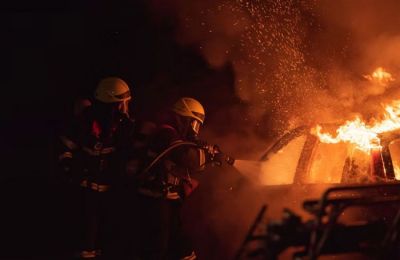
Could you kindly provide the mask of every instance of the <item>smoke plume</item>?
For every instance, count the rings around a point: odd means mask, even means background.
[[[396,81],[387,86],[374,85],[363,77],[373,72],[375,68],[381,66],[395,76],[399,74],[400,46],[400,20],[396,12],[400,7],[400,3],[395,0],[389,0],[378,3],[372,0],[339,1],[319,0],[308,1],[294,0],[264,1],[258,0],[236,0],[224,1],[220,0],[184,1],[176,0],[167,8],[159,1],[153,1],[152,5],[157,10],[175,16],[178,21],[176,39],[180,44],[196,48],[204,57],[211,67],[218,68],[228,63],[232,64],[235,72],[235,94],[249,107],[248,114],[250,121],[253,125],[261,125],[278,133],[299,125],[346,120],[355,113],[370,116],[381,112],[380,104],[400,97],[400,93],[394,88]]]

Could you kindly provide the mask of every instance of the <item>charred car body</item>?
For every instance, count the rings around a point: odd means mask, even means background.
[[[267,176],[261,177],[260,181],[267,185],[271,184],[297,186],[304,190],[311,189],[315,183],[326,183],[325,190],[320,198],[303,200],[302,207],[311,217],[306,220],[289,209],[284,209],[283,216],[280,220],[270,220],[264,223],[264,213],[269,210],[267,205],[263,206],[236,255],[236,259],[317,259],[322,256],[331,256],[335,255],[336,259],[399,259],[400,255],[399,243],[400,219],[400,184],[396,179],[396,170],[400,161],[398,143],[400,136],[398,131],[388,132],[380,136],[381,148],[373,150],[369,153],[359,152],[344,144],[333,145],[321,143],[315,135],[311,134],[309,127],[299,127],[287,133],[273,145],[261,158],[262,163],[271,162],[266,173],[280,168],[280,173],[286,173],[285,177],[279,176]],[[284,158],[285,154],[297,159],[296,164],[288,165]]]

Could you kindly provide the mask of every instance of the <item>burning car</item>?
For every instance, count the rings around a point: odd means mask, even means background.
[[[358,259],[398,259],[400,244],[399,230],[400,226],[400,185],[398,180],[400,176],[400,123],[399,119],[400,103],[396,101],[385,108],[384,119],[368,124],[357,118],[342,125],[318,125],[314,127],[299,127],[285,134],[261,157],[260,164],[261,174],[257,175],[259,182],[265,185],[266,203],[274,208],[274,198],[284,196],[285,203],[291,202],[291,209],[295,208],[299,212],[299,205],[303,210],[302,215],[298,215],[285,207],[281,220],[270,220],[264,227],[264,233],[255,235],[257,225],[262,219],[267,207],[263,207],[246,237],[244,246],[253,241],[262,241],[262,246],[255,246],[245,255],[245,246],[241,247],[237,255],[237,259],[286,259],[290,258],[303,259],[317,259],[322,256],[331,255],[342,256],[334,259],[354,259],[356,253]]]
[[[325,142],[312,133],[309,127],[299,127],[287,133],[268,150],[261,158],[260,166],[263,173],[259,176],[261,184],[270,185],[295,184],[330,183],[366,183],[386,181],[388,182],[396,180],[400,173],[400,132],[394,131],[384,133],[380,136],[381,146],[366,152],[345,143],[330,144]],[[333,124],[324,127],[327,128],[334,128]],[[278,172],[280,174],[269,174]]]
[[[249,172],[254,169],[245,162],[239,162],[237,167],[248,176],[254,179],[257,184],[268,185],[327,183],[363,183],[387,181],[393,181],[400,177],[400,100],[396,100],[383,106],[383,112],[367,121],[358,116],[341,124],[320,124],[313,126],[302,126],[289,131],[270,147],[261,157],[257,171]],[[365,75],[364,78],[369,81],[371,86],[386,86],[395,79],[380,66],[370,75]]]

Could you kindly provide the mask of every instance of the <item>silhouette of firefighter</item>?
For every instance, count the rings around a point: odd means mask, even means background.
[[[206,163],[211,162],[221,164],[224,160],[232,164],[232,159],[222,154],[216,145],[208,145],[198,139],[198,135],[205,118],[205,112],[203,107],[196,99],[185,97],[178,100],[172,107],[169,120],[159,126],[149,145],[149,150],[147,154],[151,160],[146,161],[143,171],[135,172],[144,167],[132,159],[128,168],[136,174],[135,188],[136,202],[132,204],[136,211],[132,221],[135,227],[132,231],[135,235],[134,244],[132,248],[133,259],[197,259],[189,237],[182,228],[181,219],[181,209],[183,200],[198,186],[192,175],[203,170]]]
[[[112,225],[108,223],[110,210],[108,208],[111,203],[111,195],[114,188],[125,168],[123,161],[124,156],[131,148],[134,132],[134,124],[129,115],[129,103],[131,99],[131,92],[126,82],[116,77],[109,77],[101,80],[96,88],[93,103],[87,102],[79,107],[74,120],[64,127],[60,136],[60,144],[59,164],[65,179],[80,188],[82,208],[82,240],[78,257],[85,259],[93,259],[101,255],[103,246],[110,237]]]

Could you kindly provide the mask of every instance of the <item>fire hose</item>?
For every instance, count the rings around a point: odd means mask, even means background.
[[[143,176],[147,174],[152,167],[156,164],[163,158],[172,151],[179,147],[185,146],[194,147],[202,149],[206,152],[211,155],[212,161],[216,154],[220,154],[224,156],[224,161],[230,165],[234,165],[235,159],[222,153],[219,149],[219,147],[215,145],[212,146],[208,145],[200,145],[193,142],[183,141],[177,141],[171,145],[163,151],[156,157],[152,160],[148,166],[139,174],[139,176]]]

